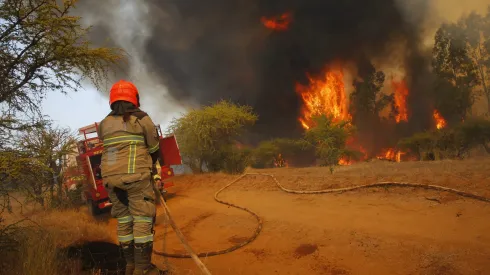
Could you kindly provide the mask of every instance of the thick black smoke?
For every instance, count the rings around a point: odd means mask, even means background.
[[[411,104],[421,106],[418,99],[423,98],[423,75],[426,71],[425,59],[418,53],[420,27],[416,23],[406,20],[405,14],[396,0],[209,0],[148,0],[143,2],[148,9],[145,17],[149,26],[149,37],[141,48],[143,61],[149,70],[159,77],[161,82],[168,87],[172,97],[181,102],[189,101],[206,104],[222,99],[230,99],[236,102],[252,105],[260,117],[255,131],[263,136],[291,136],[300,132],[300,126],[297,121],[301,101],[295,91],[296,82],[305,82],[306,73],[317,74],[330,62],[336,60],[356,62],[367,57],[372,58],[388,57],[394,44],[403,43],[407,46],[407,59],[414,60],[406,63],[408,73],[413,81],[409,86],[420,88],[410,100]],[[287,31],[273,31],[264,27],[261,22],[261,16],[276,16],[291,11],[293,19]],[[425,1],[417,1],[417,14],[424,14],[426,6]],[[414,114],[421,117],[426,116],[424,107],[420,107]],[[116,8],[112,6],[111,11],[116,12]]]

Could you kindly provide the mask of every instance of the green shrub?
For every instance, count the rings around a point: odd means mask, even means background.
[[[490,153],[490,145],[489,147],[490,139],[490,121],[485,119],[479,118],[471,118],[462,123],[454,128],[457,132],[458,136],[462,143],[466,148],[472,148],[477,146],[481,146],[485,149],[487,153]]]
[[[246,148],[242,148],[232,147],[227,153],[225,159],[224,157],[223,170],[224,172],[230,174],[240,174],[244,172],[247,167],[251,164],[252,150]]]
[[[280,154],[280,148],[272,141],[264,141],[259,144],[258,147],[253,150],[252,155],[252,168],[270,168],[274,166],[274,158]]]
[[[410,137],[402,139],[398,142],[398,147],[408,151],[414,155],[420,160],[433,160],[444,159],[463,158],[467,156],[470,150],[478,146],[484,147],[487,153],[490,153],[490,148],[488,144],[490,141],[490,121],[483,119],[470,119],[452,128],[447,128],[439,130],[417,133]]]
[[[180,118],[173,120],[169,132],[176,135],[178,141],[181,154],[188,165],[195,171],[203,172],[201,168],[205,165],[210,172],[215,172],[225,170],[224,160],[235,157],[233,154],[229,157],[231,147],[234,146],[235,141],[238,137],[246,132],[246,127],[253,125],[258,118],[253,112],[251,107],[237,105],[227,101],[221,101],[211,106],[206,106],[201,109],[192,110],[188,113]]]
[[[349,136],[353,135],[356,129],[347,121],[334,121],[332,117],[328,117],[324,115],[322,116],[313,117],[314,125],[316,125],[305,132],[304,139],[313,148],[315,148],[315,155],[319,158],[321,166],[333,166],[338,164],[341,158],[348,156],[351,157],[356,157],[356,153],[346,148],[346,142]]]
[[[252,167],[257,168],[269,168],[274,167],[274,162],[280,155],[287,163],[296,166],[301,166],[307,164],[311,164],[314,160],[314,154],[312,146],[305,139],[275,139],[268,141],[261,142],[253,151],[252,163]]]

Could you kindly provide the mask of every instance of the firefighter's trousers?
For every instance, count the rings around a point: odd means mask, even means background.
[[[153,241],[153,230],[154,218],[156,213],[155,204],[155,195],[151,180],[150,172],[144,173],[126,174],[104,177],[104,183],[108,191],[110,199],[113,203],[111,213],[113,217],[117,219],[118,223],[117,229],[119,242],[124,243],[130,242],[134,240],[135,245],[151,242]]]

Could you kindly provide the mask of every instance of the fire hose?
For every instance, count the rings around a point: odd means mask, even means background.
[[[272,178],[278,188],[285,192],[295,194],[313,194],[340,193],[370,188],[387,187],[422,188],[422,189],[449,192],[464,197],[484,202],[490,203],[490,199],[482,196],[442,186],[400,182],[379,182],[371,184],[354,186],[350,187],[319,190],[294,190],[283,187],[273,174],[251,173],[247,173],[240,176],[228,184],[217,191],[214,196],[214,200],[219,203],[245,211],[252,215],[257,221],[257,226],[252,236],[240,243],[226,249],[195,254],[192,249],[188,244],[179,228],[176,225],[171,216],[167,205],[160,196],[160,200],[165,208],[168,220],[182,243],[189,254],[183,254],[167,253],[162,251],[154,250],[154,254],[172,258],[192,258],[204,274],[211,274],[202,263],[198,257],[206,257],[220,255],[232,252],[250,243],[256,239],[262,230],[263,220],[255,213],[248,209],[222,200],[218,198],[219,194],[223,191],[247,176],[264,176]]]

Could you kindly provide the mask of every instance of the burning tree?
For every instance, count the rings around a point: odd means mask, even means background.
[[[336,120],[347,120],[351,118],[348,112],[342,68],[333,67],[325,68],[325,72],[317,78],[308,75],[309,83],[308,85],[296,84],[296,91],[301,97],[303,102],[302,113],[299,120],[304,129],[309,129],[314,123],[312,118],[316,116],[327,115]]]

